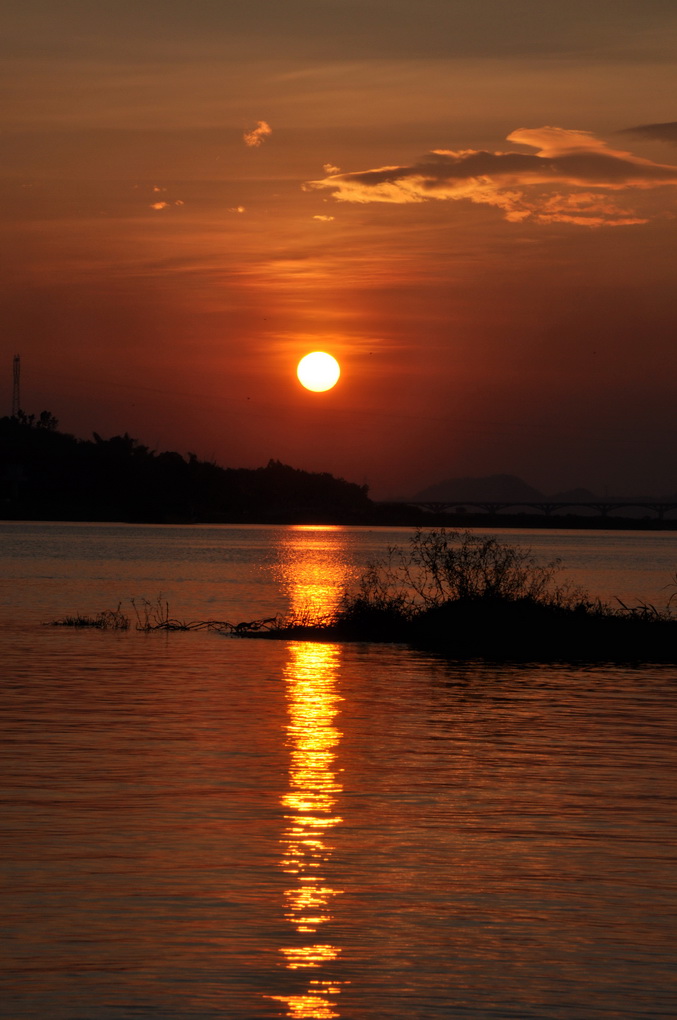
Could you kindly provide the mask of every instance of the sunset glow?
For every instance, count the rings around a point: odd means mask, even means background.
[[[4,59],[11,86],[4,107],[4,245],[13,258],[0,283],[7,341],[0,400],[11,405],[11,356],[21,354],[23,402],[30,413],[49,408],[65,431],[84,438],[128,433],[158,450],[192,451],[225,467],[259,468],[270,460],[367,484],[374,499],[410,494],[447,478],[513,474],[548,494],[583,486],[596,493],[658,495],[674,492],[674,383],[677,370],[674,225],[677,212],[677,122],[675,118],[677,7],[663,0],[554,4],[424,0],[418,5],[367,0],[357,5],[299,0],[290,7],[259,0],[239,6],[170,0],[145,5],[68,3],[66,16],[45,0],[9,4],[3,26]],[[333,352],[343,365],[343,375],[296,378],[294,367],[305,352]]]

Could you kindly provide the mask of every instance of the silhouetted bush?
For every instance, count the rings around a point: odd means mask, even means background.
[[[346,593],[333,618],[312,627],[306,621],[301,628],[291,620],[274,630],[274,636],[323,639],[403,642],[458,658],[480,657],[498,660],[612,660],[677,661],[677,623],[667,606],[663,613],[648,605],[613,608],[576,589],[554,583],[562,564],[557,560],[541,566],[528,551],[505,544],[492,537],[442,529],[415,532],[408,550],[392,549],[386,559],[371,563],[355,592]]]

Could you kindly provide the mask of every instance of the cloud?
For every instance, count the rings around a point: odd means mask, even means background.
[[[243,137],[246,145],[252,147],[258,147],[262,144],[266,137],[272,134],[272,130],[269,124],[264,121],[258,121],[256,126],[253,130],[244,133]]]
[[[172,205],[179,207],[183,206],[185,204],[183,200],[176,200],[172,203],[165,201],[159,201],[154,203],[150,205],[150,208],[156,211],[161,211],[168,208]],[[158,190],[157,188],[152,190]]]
[[[646,218],[618,204],[615,195],[621,191],[646,190],[677,184],[677,167],[653,162],[610,147],[589,132],[547,126],[535,129],[520,128],[506,137],[508,141],[538,150],[534,152],[467,150],[435,150],[415,164],[389,166],[353,173],[333,174],[321,180],[306,182],[305,190],[326,189],[339,201],[359,203],[382,202],[400,204],[419,203],[431,200],[463,200],[498,207],[509,221],[530,220],[541,223],[561,222],[592,226],[646,223]]]
[[[677,122],[668,122],[664,123],[641,125],[625,129],[619,134],[633,134],[656,140],[677,144]]]
[[[330,162],[323,164],[323,169],[326,174],[329,175],[339,174],[341,171],[341,169]]]
[[[322,222],[329,222],[334,221],[335,217],[330,215],[323,215],[320,214],[312,216],[314,220]]]

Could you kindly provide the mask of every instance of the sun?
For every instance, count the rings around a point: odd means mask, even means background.
[[[317,351],[308,354],[301,359],[297,367],[297,376],[302,385],[307,389],[316,392],[324,392],[334,387],[340,377],[340,367],[338,361],[332,356],[324,352]]]

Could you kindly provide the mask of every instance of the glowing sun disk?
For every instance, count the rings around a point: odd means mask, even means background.
[[[297,367],[297,376],[302,385],[307,389],[316,392],[323,392],[332,388],[338,381],[340,374],[340,366],[334,357],[324,352],[318,351],[307,354],[301,359]]]

